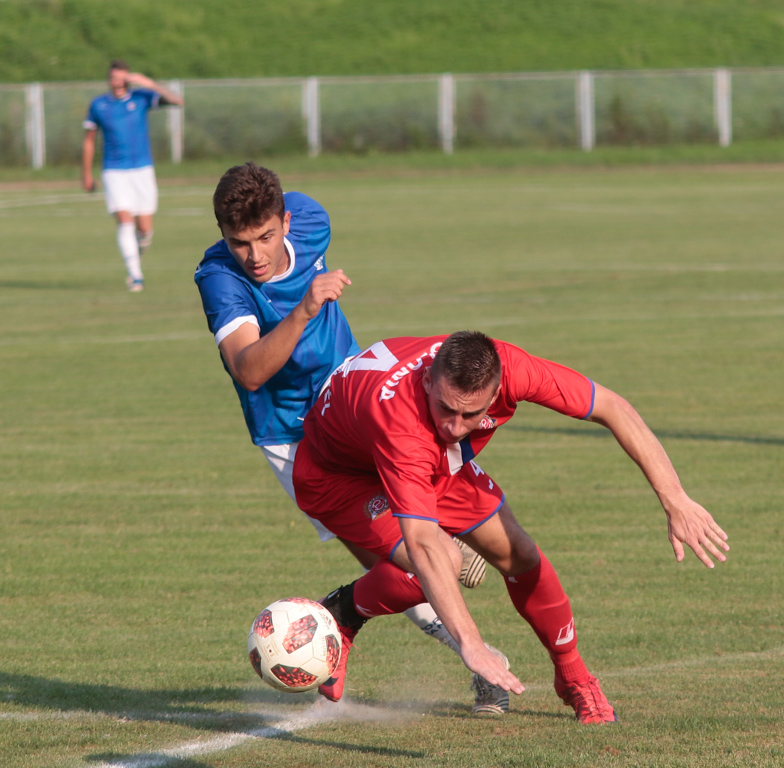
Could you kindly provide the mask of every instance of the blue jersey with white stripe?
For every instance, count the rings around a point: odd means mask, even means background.
[[[153,165],[147,114],[149,110],[158,106],[160,97],[155,91],[144,89],[136,89],[129,92],[122,99],[117,99],[110,92],[97,97],[91,102],[84,125],[86,129],[100,128],[103,134],[104,142],[103,170],[129,170]]]
[[[288,315],[304,296],[315,277],[327,271],[325,255],[331,237],[328,213],[320,204],[301,193],[289,192],[284,195],[286,208],[291,214],[290,227],[286,242],[291,264],[285,273],[260,284],[250,279],[234,258],[223,239],[208,249],[195,274],[209,328],[218,343],[244,322],[258,323],[261,336],[269,333]],[[290,358],[280,371],[255,392],[248,391],[234,381],[250,436],[256,445],[277,445],[300,441],[303,435],[302,423],[326,379],[346,358],[361,351],[337,302],[326,302],[317,316],[309,321]]]

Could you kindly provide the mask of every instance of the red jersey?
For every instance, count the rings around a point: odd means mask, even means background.
[[[378,475],[383,483],[394,515],[439,521],[436,506],[439,486],[476,456],[491,438],[496,428],[512,417],[519,402],[533,402],[575,418],[588,418],[593,407],[594,385],[589,379],[566,367],[531,355],[511,344],[495,340],[502,367],[500,393],[477,429],[457,444],[446,444],[438,435],[431,417],[422,377],[447,335],[423,338],[406,337],[380,341],[339,367],[306,418],[304,428],[313,460],[325,470],[339,474]]]

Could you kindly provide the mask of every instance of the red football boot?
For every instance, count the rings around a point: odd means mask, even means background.
[[[564,703],[572,707],[579,722],[585,724],[618,722],[619,718],[603,693],[598,680],[591,675],[585,684],[567,683],[556,673],[554,686],[557,693]]]
[[[356,612],[353,600],[353,582],[334,591],[319,602],[332,614],[335,619],[341,634],[342,646],[340,659],[331,677],[318,687],[319,694],[332,701],[336,702],[341,699],[344,690],[348,657],[355,637],[357,633],[367,620]]]

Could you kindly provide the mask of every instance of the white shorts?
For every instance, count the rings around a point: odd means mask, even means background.
[[[158,203],[158,193],[154,168],[150,166],[142,168],[125,170],[110,169],[102,171],[102,178],[107,209],[110,214],[125,210],[135,216],[140,215],[152,215],[157,211]]]
[[[292,478],[294,461],[298,443],[271,446],[261,446],[261,449],[278,481],[296,505],[296,498]],[[303,512],[314,527],[322,543],[337,537],[321,523]]]

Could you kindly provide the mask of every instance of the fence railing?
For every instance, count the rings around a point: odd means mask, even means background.
[[[187,106],[150,113],[151,134],[156,156],[173,160],[234,156],[253,157],[289,153],[396,151],[434,149],[449,153],[472,147],[579,147],[588,152],[598,146],[709,143],[729,146],[732,142],[784,136],[784,69],[724,69],[554,73],[456,74],[385,77],[329,77],[170,81],[167,85],[185,96]],[[90,99],[107,89],[103,82],[0,85],[0,165],[71,164],[80,160],[83,119]]]

